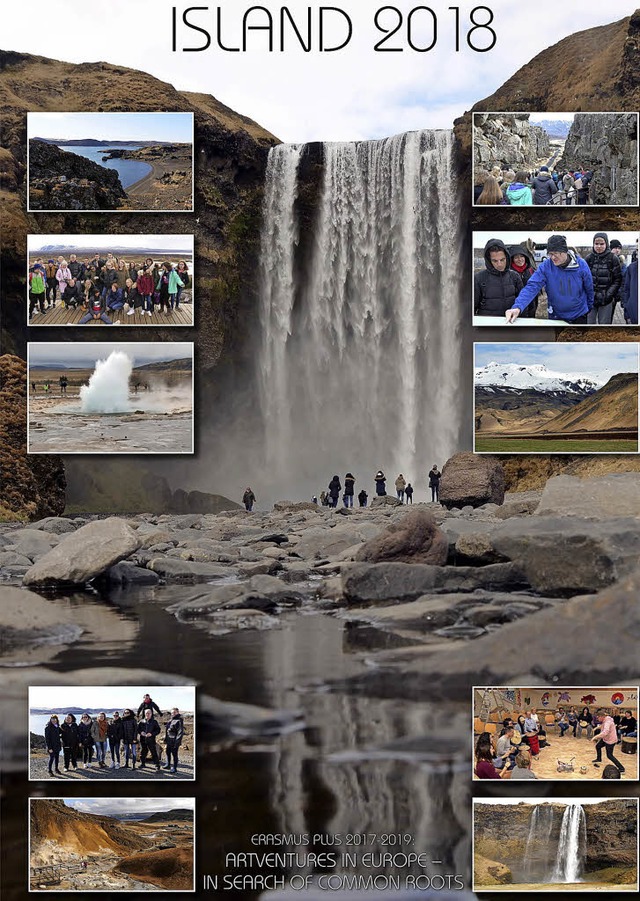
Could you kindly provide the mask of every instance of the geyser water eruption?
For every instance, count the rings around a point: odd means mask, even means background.
[[[89,384],[81,387],[80,391],[81,409],[83,413],[100,413],[104,414],[128,412],[131,408],[129,397],[129,380],[133,367],[132,361],[128,355],[122,351],[112,351],[106,360],[97,360],[94,371],[89,380]]]

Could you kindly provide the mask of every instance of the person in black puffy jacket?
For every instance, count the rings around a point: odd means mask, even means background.
[[[607,233],[596,233],[593,240],[593,252],[587,257],[586,261],[591,271],[594,289],[594,305],[587,318],[587,324],[611,324],[613,319],[614,305],[622,284],[622,270],[617,256],[610,249]]]
[[[46,749],[49,755],[48,771],[49,775],[53,776],[53,768],[55,765],[55,772],[60,775],[59,762],[59,758],[62,747],[61,733],[58,716],[54,713],[45,727],[44,734]]]
[[[523,287],[522,279],[519,274],[511,269],[511,257],[505,244],[499,239],[490,239],[485,246],[484,254],[485,268],[474,275],[474,313],[479,316],[504,316],[507,309],[513,307],[515,300]]]
[[[167,757],[167,763],[163,769],[168,769],[175,774],[178,766],[178,751],[184,735],[184,721],[177,708],[172,708],[171,720],[165,725],[165,741]]]
[[[125,759],[124,768],[129,768],[129,761],[131,758],[131,768],[135,769],[137,750],[137,745],[138,725],[137,720],[132,710],[127,708],[123,712],[121,719],[123,748]]]

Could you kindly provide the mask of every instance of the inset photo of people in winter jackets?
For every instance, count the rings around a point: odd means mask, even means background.
[[[193,288],[194,284],[194,235],[57,235],[28,235],[27,243],[28,273],[28,313],[27,322],[29,326],[110,325],[163,326],[192,326],[194,322]]]
[[[39,686],[29,688],[29,780],[38,780],[195,780],[195,686]]]
[[[472,117],[473,173],[473,205],[478,206],[520,207],[525,206],[636,206],[638,202],[638,113],[603,112],[583,113],[474,112]]]
[[[597,231],[583,232],[522,230],[518,231],[474,231],[473,236],[473,326],[613,325],[617,327],[638,325],[638,231]]]

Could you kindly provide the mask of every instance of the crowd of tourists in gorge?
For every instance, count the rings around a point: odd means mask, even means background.
[[[183,292],[191,286],[189,266],[185,260],[158,262],[149,257],[142,261],[120,258],[108,252],[104,258],[97,252],[93,257],[79,260],[76,254],[70,254],[68,260],[62,256],[52,259],[37,258],[29,268],[29,320],[54,308],[58,302],[66,309],[81,310],[84,314],[78,324],[86,324],[98,319],[108,325],[115,324],[112,316],[132,316],[137,312],[150,317],[169,317],[180,308]]]
[[[600,708],[592,712],[588,706],[580,708],[559,706],[555,711],[527,709],[517,716],[505,718],[495,732],[483,731],[476,737],[474,775],[479,779],[504,779],[527,780],[543,778],[535,772],[537,763],[552,745],[548,734],[554,729],[554,742],[570,737],[594,742],[595,757],[589,764],[597,773],[605,763],[601,776],[605,779],[618,779],[627,771],[614,752],[625,741],[633,740],[633,747],[637,739],[637,721],[632,710],[623,711]],[[554,775],[574,772],[574,757],[565,760],[557,759]],[[580,772],[585,778],[589,778],[589,765],[581,765]]]
[[[554,205],[570,206],[591,204],[590,185],[593,179],[593,171],[580,166],[575,169],[557,170],[544,165],[533,171],[506,169],[495,166],[490,170],[476,169],[474,175],[474,203],[478,205],[509,205],[513,206]]]
[[[60,775],[80,768],[105,770],[134,769],[145,770],[148,760],[157,773],[162,769],[176,775],[179,765],[179,752],[185,733],[184,718],[177,707],[164,714],[148,693],[136,710],[125,708],[120,712],[114,709],[109,716],[104,710],[93,716],[87,711],[78,716],[72,712],[52,714],[44,730],[49,776]],[[159,737],[164,732],[162,742],[166,756],[165,765],[161,764],[162,750]],[[162,724],[158,720],[164,716],[170,717]],[[62,754],[63,770],[59,769]]]
[[[610,241],[605,231],[594,234],[591,252],[584,258],[574,249],[568,246],[566,236],[554,234],[547,239],[545,259],[537,266],[529,249],[520,245],[507,245],[499,238],[490,238],[485,245],[484,254],[485,267],[474,274],[474,316],[504,316],[508,324],[522,318],[536,319],[542,292],[546,295],[548,318],[562,321],[575,325],[608,325],[613,323],[617,307],[621,310],[626,324],[638,325],[638,272],[637,245],[629,260],[624,257],[622,243],[616,239]]]

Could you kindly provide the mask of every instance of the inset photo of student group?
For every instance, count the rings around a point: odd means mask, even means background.
[[[33,686],[29,688],[29,780],[80,781],[154,780],[165,779],[193,780],[195,776],[195,686]]]
[[[28,326],[108,325],[125,326],[190,326],[194,324],[193,286],[194,282],[194,242],[192,235],[28,235]]]
[[[517,231],[473,232],[473,326],[577,326],[632,326],[638,324],[638,232],[614,231],[579,232],[537,231],[532,229]]]
[[[638,112],[577,112],[573,113],[477,112],[473,114],[473,204],[479,206],[500,206],[508,219],[509,209],[525,206],[636,206],[638,202]]]

